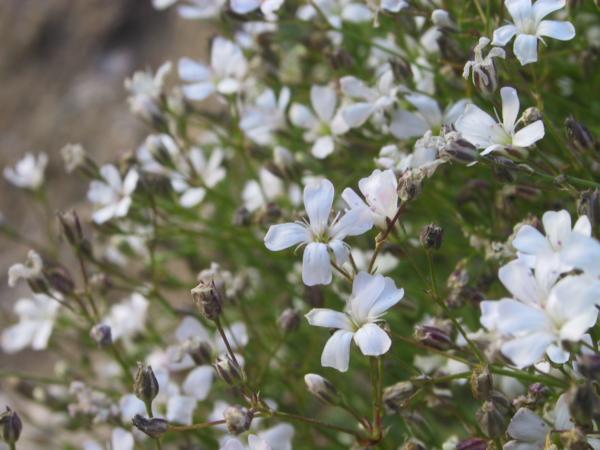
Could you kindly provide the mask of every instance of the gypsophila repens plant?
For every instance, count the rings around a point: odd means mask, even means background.
[[[176,8],[182,19],[216,30],[204,59],[201,49],[157,69],[137,72],[124,81],[131,112],[147,125],[148,137],[123,157],[101,165],[82,145],[68,144],[62,150],[65,172],[88,186],[87,205],[55,212],[52,180],[45,180],[46,154],[26,153],[3,171],[19,202],[32,201],[45,210],[46,240],[28,236],[6,211],[0,222],[2,236],[22,245],[22,257],[7,272],[10,287],[31,290],[2,314],[1,351],[11,354],[27,350],[47,353],[55,371],[0,369],[0,382],[12,404],[1,406],[2,437],[7,449],[207,449],[234,450],[393,449],[496,450],[600,449],[600,241],[600,67],[600,4],[591,0],[152,0],[157,9]]]

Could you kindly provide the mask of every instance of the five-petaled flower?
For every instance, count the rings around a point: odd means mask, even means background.
[[[113,218],[121,218],[127,215],[132,201],[132,195],[136,188],[138,182],[139,176],[138,172],[134,169],[130,169],[123,179],[115,165],[104,165],[100,170],[100,174],[104,180],[95,180],[91,182],[88,192],[88,200],[101,206],[93,215],[94,222],[101,224],[106,222]]]
[[[346,305],[345,312],[340,312],[329,309],[321,308],[312,309],[306,316],[309,323],[314,326],[336,329],[325,345],[321,358],[321,364],[325,367],[331,367],[343,372],[348,370],[350,354],[350,345],[353,340],[365,356],[379,356],[385,354],[390,348],[392,343],[390,337],[378,324],[384,314],[404,297],[404,289],[398,289],[391,278],[380,275],[371,275],[366,272],[359,272],[354,279],[351,296]]]

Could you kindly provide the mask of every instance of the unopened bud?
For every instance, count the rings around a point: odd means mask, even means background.
[[[445,31],[456,31],[457,27],[455,23],[452,19],[448,11],[441,9],[435,9],[431,15],[431,19],[434,25],[439,28]]]
[[[503,435],[507,426],[507,419],[505,413],[497,406],[496,401],[485,401],[479,410],[477,411],[476,416],[478,423],[485,435],[493,439]]]
[[[413,176],[411,171],[407,171],[402,175],[398,181],[398,194],[400,199],[404,202],[412,200],[418,196],[422,191],[422,179]]]
[[[320,375],[310,373],[305,375],[304,379],[306,386],[310,393],[325,403],[336,405],[340,403],[340,397],[338,392],[332,383]]]
[[[22,422],[18,414],[10,409],[9,407],[6,407],[6,411],[0,414],[0,423],[2,427],[3,440],[9,444],[15,444],[18,440],[20,436],[22,429]]]
[[[493,388],[493,380],[492,375],[488,367],[477,367],[473,370],[470,381],[471,389],[473,396],[477,399],[489,399],[491,393]]]
[[[440,153],[440,157],[446,156],[459,163],[468,164],[472,163],[478,159],[479,154],[475,146],[465,139],[457,136],[448,140],[447,144],[442,149]]]
[[[430,347],[442,350],[446,350],[452,348],[454,345],[448,333],[441,329],[436,327],[424,325],[420,325],[415,328],[415,338],[420,342]]]
[[[51,287],[55,290],[67,296],[73,293],[75,286],[74,282],[72,278],[66,269],[62,267],[55,267],[45,271],[45,275],[48,282]]]
[[[228,355],[219,357],[213,365],[216,371],[218,376],[226,383],[231,386],[234,386],[244,381],[244,376],[242,368]]]
[[[488,442],[482,438],[478,438],[474,437],[475,438],[469,438],[460,442],[456,447],[456,450],[486,450],[488,447]]]
[[[63,234],[71,246],[77,247],[81,244],[84,239],[83,233],[80,221],[76,213],[73,209],[72,211],[65,213],[60,212],[57,214],[61,227]]]
[[[301,322],[301,316],[298,310],[292,308],[288,308],[282,312],[278,319],[278,324],[280,328],[284,333],[288,333],[297,330]]]
[[[248,209],[244,206],[237,208],[233,220],[234,225],[239,226],[249,226],[252,222],[252,215]]]
[[[600,354],[585,354],[578,357],[577,362],[577,367],[580,373],[587,378],[591,380],[600,381]]]
[[[409,401],[418,390],[418,388],[412,383],[408,381],[403,381],[395,384],[384,389],[383,396],[383,401],[386,408],[390,413],[399,413],[404,409],[405,409]]]
[[[218,318],[222,311],[222,298],[220,290],[215,285],[214,280],[208,281],[201,281],[191,292],[193,300],[199,310],[203,316],[210,320],[214,320]]]
[[[135,376],[134,383],[134,394],[147,405],[148,409],[150,409],[152,402],[159,392],[159,384],[151,367],[138,362],[138,369]]]
[[[420,239],[422,245],[427,249],[434,249],[436,250],[440,248],[442,243],[443,237],[443,229],[439,226],[434,223],[427,225],[421,230]]]
[[[109,347],[112,343],[112,335],[111,326],[104,324],[97,324],[91,329],[90,333],[90,337],[101,347]]]
[[[594,149],[595,145],[595,138],[586,126],[576,121],[573,116],[569,116],[565,121],[565,125],[568,141],[574,149],[582,152]]]
[[[227,407],[224,413],[224,417],[228,431],[232,434],[237,435],[247,431],[250,427],[253,417],[253,413],[246,408],[237,405]]]
[[[590,221],[593,227],[600,223],[600,190],[595,189],[593,190],[589,190],[582,192],[578,200],[578,213],[581,215],[586,215]]]
[[[212,348],[208,342],[201,341],[191,347],[188,352],[190,356],[197,365],[201,366],[211,364],[213,355]]]
[[[411,80],[413,75],[410,63],[404,58],[398,56],[393,58],[389,61],[395,80],[399,82],[405,82]]]
[[[146,418],[138,414],[136,414],[132,420],[133,425],[138,429],[143,432],[147,435],[153,438],[158,438],[168,431],[169,426],[167,420],[160,418]]]
[[[523,112],[522,117],[523,126],[525,126],[533,123],[540,120],[543,120],[543,116],[539,109],[536,107],[529,107]]]
[[[574,386],[567,392],[567,402],[572,419],[577,425],[584,426],[590,424],[594,415],[598,410],[598,406],[599,400],[591,383],[587,381],[584,385]]]

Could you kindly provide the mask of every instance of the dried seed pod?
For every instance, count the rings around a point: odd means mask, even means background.
[[[492,400],[489,400],[484,402],[480,409],[476,412],[476,417],[479,425],[487,437],[494,439],[504,434],[508,423],[506,415],[502,408],[500,408],[496,402]]]
[[[222,312],[222,307],[223,301],[221,291],[216,286],[214,280],[206,281],[202,280],[195,288],[191,290],[192,297],[195,304],[203,316],[210,320],[216,320]]]
[[[151,366],[147,366],[138,362],[138,368],[134,380],[134,392],[136,396],[146,404],[148,408],[151,406],[152,402],[159,392],[159,385]]]
[[[454,345],[450,336],[446,331],[433,326],[422,325],[415,328],[415,338],[422,343],[433,348],[441,350],[447,350],[453,347]]]
[[[216,371],[218,376],[230,386],[234,386],[239,384],[243,382],[245,378],[243,372],[242,368],[228,355],[219,357],[213,365]]]
[[[169,426],[167,420],[160,418],[146,418],[138,414],[136,414],[132,421],[133,425],[141,431],[147,435],[153,438],[158,438],[168,431]]]
[[[238,405],[234,405],[228,407],[225,411],[223,416],[225,420],[228,431],[232,434],[237,435],[243,433],[249,429],[253,419],[253,413],[246,408]]]
[[[436,250],[440,248],[443,240],[443,230],[439,225],[432,223],[427,225],[421,230],[420,237],[420,241],[424,248],[429,249],[434,249]]]

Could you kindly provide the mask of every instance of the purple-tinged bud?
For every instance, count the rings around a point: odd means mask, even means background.
[[[150,437],[155,438],[155,439],[160,437],[168,431],[169,426],[168,422],[164,419],[160,418],[146,418],[138,414],[136,414],[132,421],[133,425],[138,429],[143,432]]]
[[[138,368],[134,380],[134,392],[136,396],[146,404],[148,409],[150,409],[152,402],[159,392],[159,385],[151,366],[147,366],[139,362],[138,363]]]
[[[448,333],[436,327],[424,325],[420,325],[415,328],[415,338],[420,342],[430,347],[440,350],[447,350],[453,347],[454,345]]]
[[[338,392],[332,383],[328,380],[320,375],[310,373],[305,375],[304,379],[306,386],[310,393],[323,402],[329,404],[336,405],[340,403],[341,399]]]
[[[208,342],[203,341],[195,344],[188,350],[188,353],[195,363],[199,366],[211,364],[213,356],[213,352],[212,348]]]
[[[221,291],[216,286],[214,280],[208,281],[201,281],[191,292],[193,300],[201,314],[206,318],[210,320],[215,320],[221,315],[223,301]]]
[[[436,250],[440,248],[443,240],[443,229],[436,224],[432,223],[427,225],[421,230],[420,237],[420,241],[425,249],[434,249]]]
[[[300,325],[301,321],[301,316],[298,310],[292,308],[288,308],[282,312],[278,319],[278,324],[280,329],[285,333],[289,333],[297,330]]]
[[[577,366],[580,373],[587,378],[591,380],[600,381],[600,354],[584,354],[579,356],[577,360]]]
[[[481,407],[476,413],[476,417],[479,425],[487,437],[494,439],[504,434],[506,430],[508,422],[505,413],[497,405],[495,401],[485,401]]]
[[[407,406],[410,400],[419,389],[419,388],[409,381],[402,381],[385,388],[383,394],[383,401],[386,408],[390,413],[401,413]]]
[[[238,435],[248,430],[249,429],[253,419],[253,413],[246,408],[238,405],[230,406],[224,411],[224,417],[228,431],[234,435]]]
[[[567,393],[567,402],[572,419],[577,425],[584,426],[591,424],[593,418],[599,410],[599,401],[591,382],[587,381],[585,384],[571,387]]]
[[[576,150],[582,152],[593,150],[595,148],[596,142],[594,136],[586,126],[576,121],[573,116],[569,116],[565,121],[566,132],[569,144]]]
[[[96,324],[90,331],[90,337],[96,342],[98,346],[104,348],[112,345],[112,335],[111,326],[104,324]]]
[[[479,153],[474,145],[465,139],[460,137],[456,137],[452,139],[449,139],[440,152],[440,157],[446,156],[456,162],[466,164],[470,164],[477,160],[479,156]]]
[[[586,215],[590,221],[593,227],[600,224],[600,190],[595,189],[593,190],[588,190],[581,193],[578,202],[578,213],[581,215]]]
[[[18,440],[20,436],[23,427],[22,422],[18,414],[14,411],[13,411],[8,407],[6,407],[6,411],[0,414],[0,425],[2,425],[2,433],[4,441],[13,446]]]
[[[44,274],[50,286],[50,287],[64,295],[69,296],[74,292],[75,288],[75,284],[72,278],[66,269],[62,267],[58,266],[52,268],[45,271]]]
[[[456,446],[456,450],[486,450],[488,447],[488,441],[481,438],[473,437],[462,441]]]

